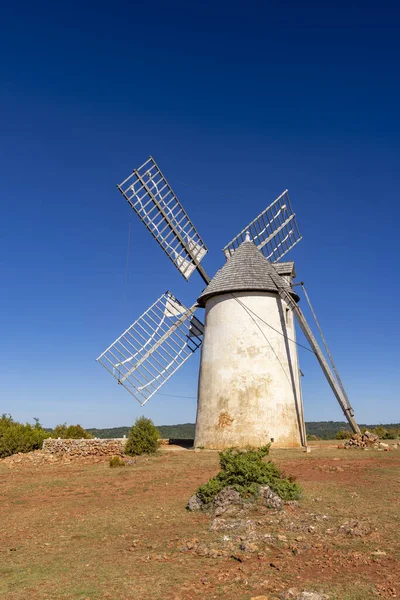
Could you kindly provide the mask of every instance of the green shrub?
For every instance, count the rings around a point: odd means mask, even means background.
[[[69,426],[65,423],[56,426],[50,435],[54,438],[71,439],[91,439],[93,436],[89,433],[79,424],[75,425],[69,425]]]
[[[224,487],[233,486],[243,497],[256,496],[260,485],[268,485],[284,500],[297,500],[300,496],[301,490],[298,484],[283,475],[275,464],[270,461],[266,462],[262,459],[269,454],[270,444],[258,450],[250,448],[244,451],[232,448],[219,453],[221,471],[207,483],[198,488],[197,493],[202,502],[208,504]]]
[[[306,436],[308,441],[317,441],[321,439],[317,436],[313,434],[307,434],[307,436]]]
[[[44,430],[37,418],[34,425],[15,422],[10,415],[3,414],[0,418],[0,458],[4,458],[13,454],[20,452],[29,452],[41,448],[45,438],[49,437],[50,434]]]
[[[128,439],[125,448],[125,454],[133,456],[144,454],[154,454],[158,449],[161,443],[160,434],[158,430],[150,419],[144,417],[140,417],[136,421],[130,431]]]
[[[384,438],[382,439],[398,439],[399,437],[399,430],[392,428],[388,428],[390,429],[386,429],[385,432],[382,437]]]
[[[399,430],[398,430],[394,428],[386,428],[381,425],[380,425],[375,428],[371,429],[370,432],[376,435],[381,439],[398,439],[399,435]]]
[[[378,426],[372,430],[371,433],[373,433],[378,436],[378,437],[383,439],[385,434],[386,434],[386,429],[382,426]]]
[[[352,431],[348,430],[341,430],[336,433],[336,439],[339,440],[343,440],[350,439],[353,435]]]
[[[225,487],[225,485],[222,479],[217,477],[212,478],[205,484],[204,484],[197,489],[197,494],[203,503],[207,504],[212,501],[215,496]]]
[[[124,461],[122,460],[120,456],[111,456],[109,459],[109,465],[111,468],[120,467],[124,467],[125,465]]]

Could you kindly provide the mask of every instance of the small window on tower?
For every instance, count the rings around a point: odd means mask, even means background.
[[[286,325],[289,325],[290,323],[290,310],[291,309],[287,308],[285,310],[285,319]]]

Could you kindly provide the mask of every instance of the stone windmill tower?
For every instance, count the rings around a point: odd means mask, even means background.
[[[278,268],[273,267],[248,237],[220,269],[198,299],[199,306],[205,308],[205,330],[201,353],[196,430],[196,445],[211,448],[221,448],[250,445],[258,447],[273,439],[282,447],[305,445],[305,436],[295,329],[292,313],[286,302],[279,297],[279,287],[284,287],[296,302],[300,299],[291,289],[291,280],[294,274],[294,263],[280,263]]]
[[[154,160],[150,158],[117,187],[186,280],[196,270],[207,285],[193,305],[187,309],[169,292],[165,293],[101,354],[97,359],[143,406],[198,348],[202,346],[199,379],[195,445],[210,448],[261,446],[272,440],[277,446],[292,447],[306,445],[295,326],[295,317],[320,365],[353,431],[360,432],[351,406],[319,325],[316,320],[332,370],[298,305],[299,298],[292,285],[295,271],[293,262],[280,262],[282,258],[301,239],[287,191],[282,194],[244,229],[223,250],[227,261],[211,280],[200,263],[207,252],[206,246]],[[205,308],[204,324],[193,314],[200,308]]]

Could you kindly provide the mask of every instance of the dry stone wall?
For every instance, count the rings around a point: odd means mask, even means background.
[[[65,455],[77,457],[98,456],[123,456],[125,444],[127,440],[125,438],[107,439],[60,439],[46,438],[43,443],[43,452],[57,456],[65,456]]]

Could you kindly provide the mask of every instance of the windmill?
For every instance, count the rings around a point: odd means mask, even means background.
[[[352,408],[303,284],[294,284],[295,271],[294,262],[282,262],[283,258],[301,239],[287,189],[222,249],[227,260],[211,280],[200,263],[207,252],[207,248],[155,161],[151,156],[142,166],[135,170],[117,187],[149,231],[187,281],[196,269],[207,286],[189,309],[168,291],[162,295],[103,352],[97,359],[140,404],[144,405],[179,368],[201,347],[195,445],[210,448],[260,446],[272,440],[279,446],[298,446],[306,444],[295,325],[295,317],[353,431],[359,433]],[[298,303],[299,297],[294,289],[296,285],[302,285],[327,353],[326,359]],[[204,324],[194,313],[205,308]]]

